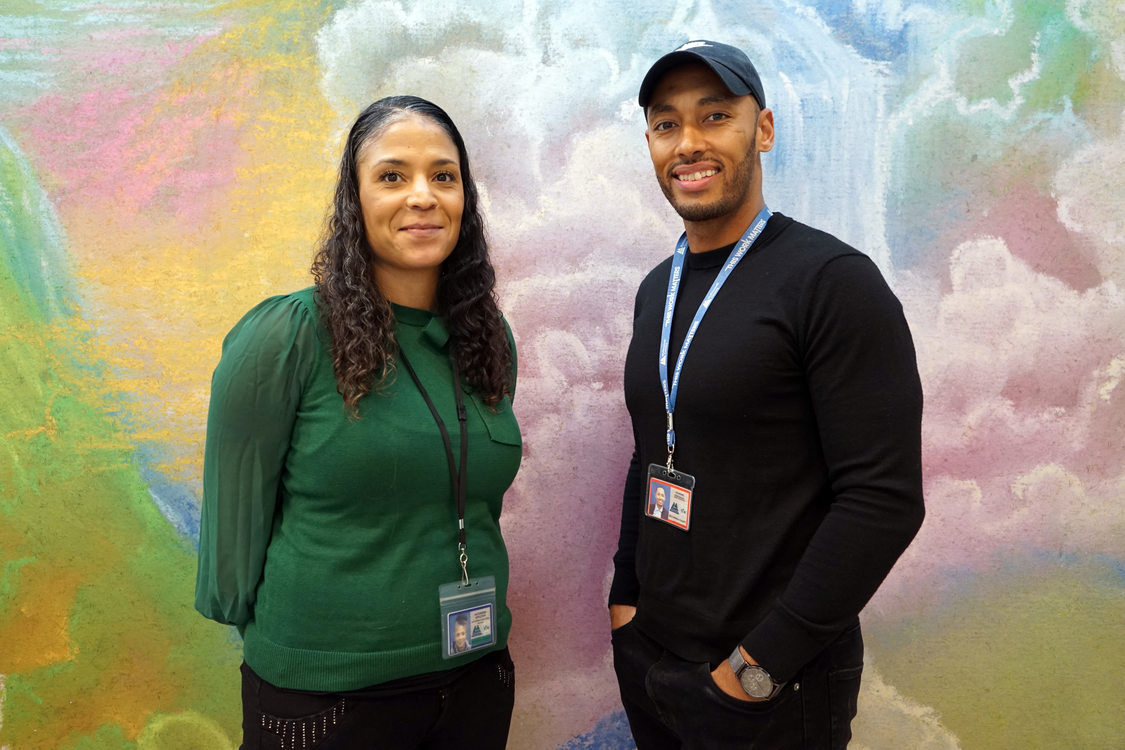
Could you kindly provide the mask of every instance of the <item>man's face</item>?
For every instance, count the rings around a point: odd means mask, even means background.
[[[733,96],[715,73],[703,64],[688,64],[670,70],[658,83],[648,107],[646,137],[657,178],[666,198],[685,221],[701,222],[730,217],[750,204],[748,200],[756,176],[759,150],[766,151],[773,146],[772,114],[768,109],[760,112],[752,96]]]

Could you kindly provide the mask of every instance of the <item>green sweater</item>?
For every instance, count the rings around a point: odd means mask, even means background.
[[[359,419],[350,419],[338,392],[325,328],[318,323],[313,287],[298,292],[267,299],[251,310],[228,334],[213,378],[205,450],[203,499],[195,607],[207,617],[236,626],[244,637],[244,659],[263,679],[283,688],[334,691],[357,689],[404,677],[453,668],[484,654],[482,650],[460,659],[443,659],[438,586],[460,579],[456,506],[440,431],[414,382],[401,366],[384,386],[359,401]],[[505,647],[512,618],[506,605],[508,558],[499,523],[503,495],[513,480],[521,459],[521,437],[509,397],[492,409],[466,388],[468,447],[466,527],[470,577],[494,575],[497,589],[497,649]],[[459,461],[460,444],[446,329],[441,319],[428,311],[394,306],[396,336],[446,424]]]

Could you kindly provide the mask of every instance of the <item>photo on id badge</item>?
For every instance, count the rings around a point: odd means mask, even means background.
[[[448,656],[454,656],[494,644],[492,621],[492,606],[485,605],[449,613],[447,616]]]
[[[653,518],[664,521],[685,530],[689,527],[691,491],[687,489],[650,477],[648,499],[646,506],[646,515]]]

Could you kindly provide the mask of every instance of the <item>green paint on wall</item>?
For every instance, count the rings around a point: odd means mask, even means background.
[[[60,316],[68,307],[67,298],[71,292],[63,249],[62,232],[45,192],[36,181],[28,163],[6,130],[0,126],[0,250],[5,258],[0,273],[28,297],[22,301],[48,317]],[[16,310],[11,310],[13,317],[0,319],[17,323]]]
[[[21,215],[35,205],[5,203],[5,224],[16,232],[0,249],[0,388],[5,404],[0,416],[0,675],[5,675],[0,745],[18,750],[29,748],[135,748],[134,740],[156,716],[212,716],[218,723],[182,722],[175,737],[200,736],[200,748],[217,734],[238,737],[239,713],[238,649],[227,631],[201,618],[191,607],[196,557],[189,543],[177,535],[154,506],[134,464],[132,448],[107,414],[111,409],[91,372],[98,367],[80,319],[50,320],[30,294],[35,285],[14,272],[15,250],[26,245],[20,229],[42,226],[42,217]],[[191,744],[157,744],[150,747],[187,747]]]
[[[1086,748],[1119,748],[1125,733],[1125,714],[1120,703],[1125,691],[1125,650],[1121,645],[1122,625],[1125,621],[1125,585],[1120,568],[1094,561],[1060,561],[1049,563],[1035,559],[1012,561],[1006,570],[967,585],[944,605],[909,623],[867,623],[867,630],[877,664],[886,681],[905,695],[938,711],[942,724],[958,737],[963,750]]]
[[[1020,114],[1027,117],[1035,113],[1061,114],[1068,106],[1078,110],[1087,107],[1091,96],[1105,96],[1104,84],[1121,91],[1121,80],[1107,81],[1102,67],[1112,54],[1107,42],[1112,36],[1097,37],[1075,26],[1064,0],[1028,0],[1014,3],[1010,14],[1011,24],[1005,27],[1000,17],[993,17],[981,28],[988,30],[966,40],[961,46],[956,64],[954,86],[973,105],[992,98],[1002,107],[1012,103],[1016,96],[1021,97]]]

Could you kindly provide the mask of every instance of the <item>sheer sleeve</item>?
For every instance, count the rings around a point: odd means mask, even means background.
[[[267,299],[247,313],[224,339],[221,359],[213,375],[205,445],[201,523],[195,607],[208,618],[243,628],[251,618],[257,585],[260,579],[297,407],[320,346],[316,331],[315,313],[293,295]]]

